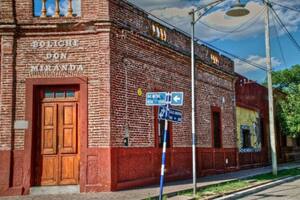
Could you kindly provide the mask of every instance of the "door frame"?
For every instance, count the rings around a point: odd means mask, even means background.
[[[85,185],[86,173],[86,156],[88,140],[88,130],[87,126],[88,114],[88,109],[87,104],[88,98],[87,77],[67,77],[65,78],[32,78],[26,79],[26,87],[25,100],[26,98],[25,118],[28,122],[28,128],[25,132],[24,145],[24,154],[23,177],[23,194],[28,194],[29,190],[33,183],[33,166],[32,168],[33,160],[33,136],[36,130],[35,126],[36,118],[35,111],[38,104],[37,99],[37,93],[38,87],[42,86],[67,85],[79,85],[79,93],[80,95],[78,103],[78,127],[80,131],[77,136],[80,137],[80,150],[79,154],[80,159],[79,164],[80,169],[79,174],[79,180],[81,191]]]

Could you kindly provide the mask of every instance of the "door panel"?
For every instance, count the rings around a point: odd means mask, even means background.
[[[41,145],[42,154],[47,155],[49,155],[56,154],[57,150],[57,128],[56,130],[57,124],[57,105],[53,103],[47,103],[42,105],[42,113],[43,111],[42,119],[42,136],[41,141],[42,147]]]
[[[63,185],[76,184],[78,179],[78,160],[76,155],[62,155],[61,158],[61,163],[60,170],[61,168],[60,179],[60,184]]]
[[[63,153],[76,153],[77,149],[77,126],[76,128],[77,122],[77,114],[76,103],[64,103],[59,105],[60,112],[59,115],[60,120],[59,123],[59,136],[60,136],[59,140],[59,144],[60,152]]]
[[[42,185],[54,185],[57,183],[58,179],[57,175],[58,169],[58,157],[55,155],[51,155],[53,156],[43,156],[42,160],[43,166],[42,165],[41,181]]]
[[[78,179],[78,170],[79,170],[78,166],[77,145],[77,107],[76,103],[64,103],[59,105],[59,117],[60,121],[59,130],[59,150],[61,158],[60,167],[60,184],[64,185],[69,184],[75,184]]]

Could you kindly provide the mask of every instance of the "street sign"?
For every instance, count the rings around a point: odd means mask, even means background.
[[[160,106],[159,109],[159,116],[158,116],[160,120],[165,120],[172,121],[178,123],[182,122],[182,113],[181,111],[170,108],[169,107],[169,111],[166,110],[168,109],[164,106]]]
[[[159,107],[159,111],[158,118],[161,120],[166,120],[167,116],[167,107],[165,106],[161,106]]]
[[[146,93],[146,105],[149,106],[157,106],[164,105],[168,102],[166,101],[167,97],[167,92],[150,92]]]
[[[171,105],[176,106],[182,106],[183,104],[183,92],[172,92],[171,95]]]
[[[166,145],[168,126],[168,121],[172,121],[176,123],[178,123],[182,122],[182,112],[174,109],[170,109],[170,105],[178,106],[182,106],[183,104],[183,92],[171,92],[173,93],[165,92],[149,92],[147,93],[146,94],[146,105],[149,106],[160,106],[159,109],[158,118],[161,120],[165,120],[164,135],[163,143],[162,160],[161,170],[160,185],[160,192],[159,199],[161,200],[162,198],[163,191],[164,177],[164,171],[166,156]],[[124,142],[127,144],[127,141]]]

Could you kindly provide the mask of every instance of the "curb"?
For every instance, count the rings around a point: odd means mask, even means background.
[[[294,179],[300,178],[300,175],[298,175],[294,177],[289,177],[271,182],[258,186],[248,189],[243,190],[239,192],[228,195],[221,197],[219,196],[214,199],[223,200],[222,198],[228,197],[235,194],[240,193],[253,189],[260,187],[267,186],[268,187],[273,186],[268,184],[271,184],[291,178],[296,178]],[[170,192],[164,193],[163,196],[165,196],[168,198],[175,197],[176,195],[177,197],[179,192],[183,192],[194,189],[191,187],[192,188],[188,188]],[[255,174],[247,175],[241,178],[236,178],[230,179],[230,181],[241,180],[246,179],[253,176],[260,175],[266,173],[272,172],[272,170],[271,169],[266,172],[261,173],[259,172]],[[278,170],[284,170],[288,169],[299,168],[300,166],[298,163],[296,166],[288,166],[282,167]],[[159,197],[158,195],[154,195],[146,198],[142,198],[141,200],[147,200],[148,198],[155,199],[155,200],[160,198]],[[197,190],[208,186],[213,185],[215,184],[209,184],[207,185],[203,186],[199,186],[198,185]],[[228,182],[228,180],[225,180],[218,183],[217,184],[221,183]],[[192,197],[188,200],[194,200],[197,198]],[[265,166],[267,167],[263,167],[261,168],[266,168],[270,166]],[[278,183],[278,185],[280,184],[282,183]],[[290,180],[291,181],[295,179]],[[262,189],[263,190],[267,188]],[[287,182],[289,181],[288,179]],[[276,186],[275,184],[274,186]],[[251,194],[250,192],[249,194]],[[246,193],[245,195],[247,195]]]
[[[274,181],[270,183],[265,184],[263,185],[248,189],[238,192],[225,196],[218,198],[215,199],[217,200],[230,200],[244,197],[248,195],[262,191],[278,185],[280,185],[284,183],[290,182],[299,178],[300,178],[300,175],[296,175],[298,176],[289,177]]]

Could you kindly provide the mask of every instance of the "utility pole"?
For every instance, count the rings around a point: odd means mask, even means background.
[[[272,169],[273,175],[277,176],[277,163],[276,146],[275,137],[274,116],[274,111],[273,98],[272,77],[272,66],[271,61],[270,42],[269,21],[269,10],[270,3],[269,5],[269,0],[265,0],[264,2],[266,7],[265,22],[265,33],[266,53],[267,74],[268,84],[268,93],[269,113],[269,119],[270,137],[271,149],[272,165]]]
[[[191,31],[191,98],[192,106],[191,104],[192,110],[192,157],[193,177],[193,195],[195,198],[196,194],[197,183],[196,178],[196,145],[195,126],[195,61],[194,54],[195,56],[194,49],[194,39],[195,15],[195,11],[194,8],[190,14],[192,18],[191,23],[192,30]]]

